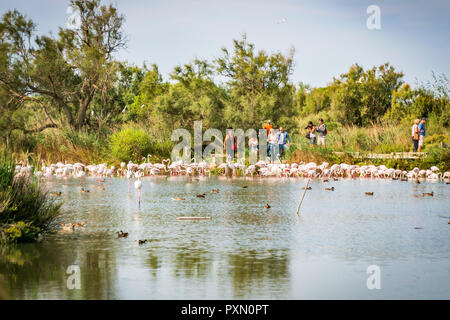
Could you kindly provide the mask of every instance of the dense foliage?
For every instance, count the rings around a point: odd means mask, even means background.
[[[434,83],[409,85],[403,81],[403,74],[388,63],[365,70],[362,66],[355,64],[325,87],[315,88],[303,83],[295,84],[289,79],[294,67],[293,48],[286,54],[280,52],[270,53],[258,49],[245,38],[233,40],[233,48],[223,48],[215,60],[209,61],[197,59],[175,67],[166,81],[155,64],[141,67],[117,60],[115,53],[126,45],[126,37],[123,33],[124,18],[113,5],[102,5],[100,0],[70,0],[71,5],[80,13],[81,25],[76,28],[61,28],[56,36],[35,35],[36,24],[16,10],[5,13],[0,23],[0,136],[2,143],[15,152],[34,159],[96,161],[114,162],[139,158],[150,152],[167,158],[171,145],[170,138],[172,130],[179,128],[193,129],[193,121],[202,120],[204,129],[215,128],[222,130],[229,126],[242,129],[259,128],[268,118],[277,126],[282,125],[288,130],[299,148],[303,148],[305,123],[310,120],[316,122],[319,117],[324,118],[328,126],[330,147],[342,151],[360,151],[387,152],[411,150],[410,127],[414,118],[428,117],[426,152],[432,144],[436,150],[448,142],[450,118],[449,107],[449,83],[445,75],[434,75]],[[133,141],[128,141],[126,136],[131,134]],[[140,149],[132,146],[143,143]]]

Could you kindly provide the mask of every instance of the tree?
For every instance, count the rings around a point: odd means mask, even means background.
[[[294,49],[286,56],[279,52],[269,55],[263,50],[256,52],[253,44],[248,43],[245,34],[241,40],[233,40],[234,48],[231,54],[226,48],[222,48],[223,56],[215,60],[219,74],[227,79],[226,87],[230,95],[225,108],[225,118],[229,124],[242,128],[258,128],[266,119],[270,119],[276,123],[283,117],[292,117],[293,113],[293,95],[296,89],[289,80],[293,67],[293,59]]]
[[[41,106],[41,110],[47,116],[47,124],[37,130],[43,129],[50,126],[59,126],[53,118],[63,114],[67,123],[72,127],[79,129],[85,125],[87,112],[97,94],[104,95],[114,82],[118,64],[112,59],[113,54],[125,45],[125,40],[121,30],[123,18],[112,5],[107,6],[101,5],[99,0],[71,0],[70,4],[79,13],[81,24],[77,29],[60,28],[57,38],[46,36],[34,36],[35,24],[16,10],[7,12],[3,17],[0,27],[1,40],[0,45],[0,85],[14,102],[23,105],[28,102],[32,102]]]
[[[400,87],[402,82],[403,73],[397,73],[393,67],[387,63],[378,67],[374,67],[366,71],[360,66],[356,64],[351,67],[348,73],[341,75],[339,79],[334,78],[333,84],[331,85],[333,92],[331,100],[331,106],[332,112],[336,119],[345,125],[354,124],[360,126],[366,126],[372,123],[378,122],[391,107],[392,93]]]

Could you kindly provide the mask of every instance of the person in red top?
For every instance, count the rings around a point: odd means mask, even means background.
[[[271,129],[273,128],[271,122],[271,120],[266,121],[268,122],[263,126],[264,130],[265,128],[267,132],[268,135],[270,130]]]
[[[273,127],[272,128],[271,120],[268,120],[266,124],[262,127],[267,131],[267,136],[269,135],[270,131]],[[268,142],[267,145],[267,152],[269,157],[271,156],[270,153],[270,147]]]

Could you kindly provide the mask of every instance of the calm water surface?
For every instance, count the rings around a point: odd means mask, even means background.
[[[306,181],[302,179],[240,179],[211,178],[189,181],[185,178],[154,177],[143,179],[143,191],[140,211],[137,206],[133,184],[128,195],[128,180],[118,178],[108,179],[102,192],[93,179],[87,179],[88,193],[81,193],[79,180],[55,179],[47,185],[51,191],[62,191],[64,202],[60,223],[87,221],[86,227],[69,234],[60,232],[39,243],[0,248],[0,299],[420,299],[427,298],[450,299],[450,186],[442,183],[423,183],[371,180],[343,180],[325,183],[314,181],[303,202],[300,217],[294,215]],[[379,265],[381,272],[381,290],[367,290],[366,281],[369,276],[366,271],[369,265]],[[67,289],[67,267],[77,264],[80,269],[81,289]],[[210,216],[211,221],[175,221],[178,216]],[[117,230],[129,231],[129,237],[117,239]],[[139,246],[137,239],[150,239],[149,243]],[[422,193],[432,191],[435,197],[423,198]],[[209,193],[212,188],[220,188],[218,195]],[[172,197],[185,197],[185,201],[172,201]],[[374,197],[365,196],[366,191],[374,191]],[[197,194],[205,192],[206,198],[196,198]],[[335,192],[323,190],[335,186]],[[271,205],[270,209],[263,208],[266,203]]]

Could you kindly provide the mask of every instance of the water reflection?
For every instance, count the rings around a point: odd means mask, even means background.
[[[347,180],[324,184],[314,180],[305,198],[299,218],[295,212],[305,181],[298,179],[194,179],[176,178],[144,178],[141,210],[137,208],[133,188],[128,195],[128,182],[124,179],[110,179],[104,190],[97,189],[95,181],[88,181],[90,194],[81,193],[77,180],[56,180],[47,185],[51,191],[63,191],[64,207],[60,222],[87,222],[86,227],[71,234],[58,233],[39,243],[0,247],[0,299],[195,299],[360,298],[375,297],[365,287],[366,269],[369,264],[379,264],[388,282],[383,284],[383,293],[374,298],[450,298],[450,285],[448,281],[448,266],[450,262],[448,215],[444,209],[450,207],[450,189],[444,184],[416,184],[393,181]],[[80,266],[81,289],[67,289],[67,268],[72,265]],[[177,216],[210,216],[211,221],[176,221]],[[117,230],[129,231],[129,238],[117,239]],[[432,191],[435,197],[425,198],[416,195]],[[374,197],[366,197],[364,191],[374,191]],[[173,196],[187,198],[183,201],[172,201]],[[138,239],[149,239],[147,243],[139,246]],[[334,192],[324,191],[324,187],[336,187]],[[214,187],[221,190],[216,194],[209,193]],[[200,199],[195,196],[205,192],[207,197]],[[270,209],[263,208],[266,203],[271,205]]]
[[[289,256],[286,250],[270,250],[262,251],[248,250],[243,252],[228,254],[228,264],[230,269],[229,274],[232,280],[234,294],[233,298],[248,298],[252,297],[252,293],[264,296],[268,298],[275,298],[279,297],[280,292],[289,292],[289,277],[288,270],[289,262],[288,258]]]

